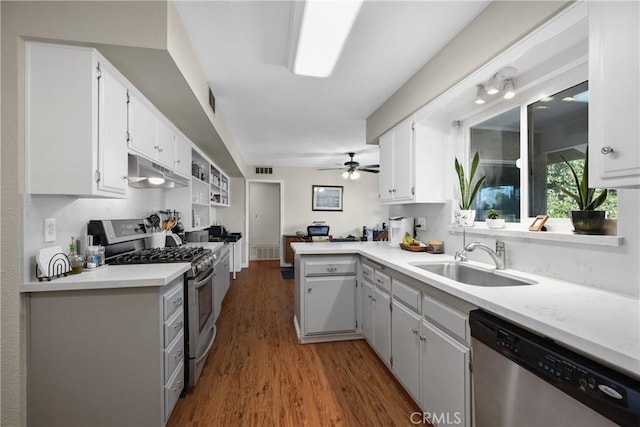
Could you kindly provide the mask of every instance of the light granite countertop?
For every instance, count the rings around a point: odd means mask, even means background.
[[[465,285],[422,269],[412,264],[452,261],[453,257],[446,255],[436,255],[404,251],[385,242],[362,242],[332,243],[292,243],[296,255],[325,255],[358,254],[459,298],[568,347],[636,378],[640,378],[640,302],[638,298],[552,278],[508,269],[498,273],[538,282],[536,284],[524,286],[488,287]],[[492,265],[469,261],[470,265],[492,270]]]

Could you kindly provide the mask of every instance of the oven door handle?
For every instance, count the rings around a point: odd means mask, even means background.
[[[206,358],[214,342],[215,338],[217,334],[217,329],[214,325],[211,330],[213,331],[210,341],[207,346],[206,350],[203,352],[201,356],[196,359],[195,363],[198,364],[205,358]]]
[[[215,270],[216,269],[211,269],[211,273],[209,274],[203,279],[196,281],[194,281],[194,285],[195,289],[197,289],[203,286],[214,276]]]

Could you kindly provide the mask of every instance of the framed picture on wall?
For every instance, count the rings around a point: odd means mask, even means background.
[[[312,211],[343,211],[343,186],[326,186],[312,185]]]

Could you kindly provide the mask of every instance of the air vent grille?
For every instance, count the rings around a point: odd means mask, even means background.
[[[273,168],[271,167],[256,167],[255,170],[255,174],[257,174],[262,175],[260,174],[272,175],[273,173]]]

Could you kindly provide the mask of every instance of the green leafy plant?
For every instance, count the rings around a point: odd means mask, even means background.
[[[487,213],[487,218],[492,219],[498,219],[500,215],[498,211],[495,209],[490,209]]]
[[[455,157],[455,169],[458,176],[461,196],[460,207],[461,210],[469,210],[472,203],[475,197],[486,177],[486,175],[484,175],[477,180],[474,185],[473,182],[480,160],[477,150],[472,161],[468,181],[466,178],[464,170],[461,163]]]
[[[570,168],[577,191],[573,192],[563,187],[561,190],[564,194],[572,198],[577,202],[579,210],[584,211],[595,210],[605,202],[608,195],[608,190],[604,188],[596,198],[595,195],[596,189],[590,188],[588,186],[588,148],[585,154],[583,169],[581,178],[579,180],[576,169],[562,156],[561,156],[566,165]]]

